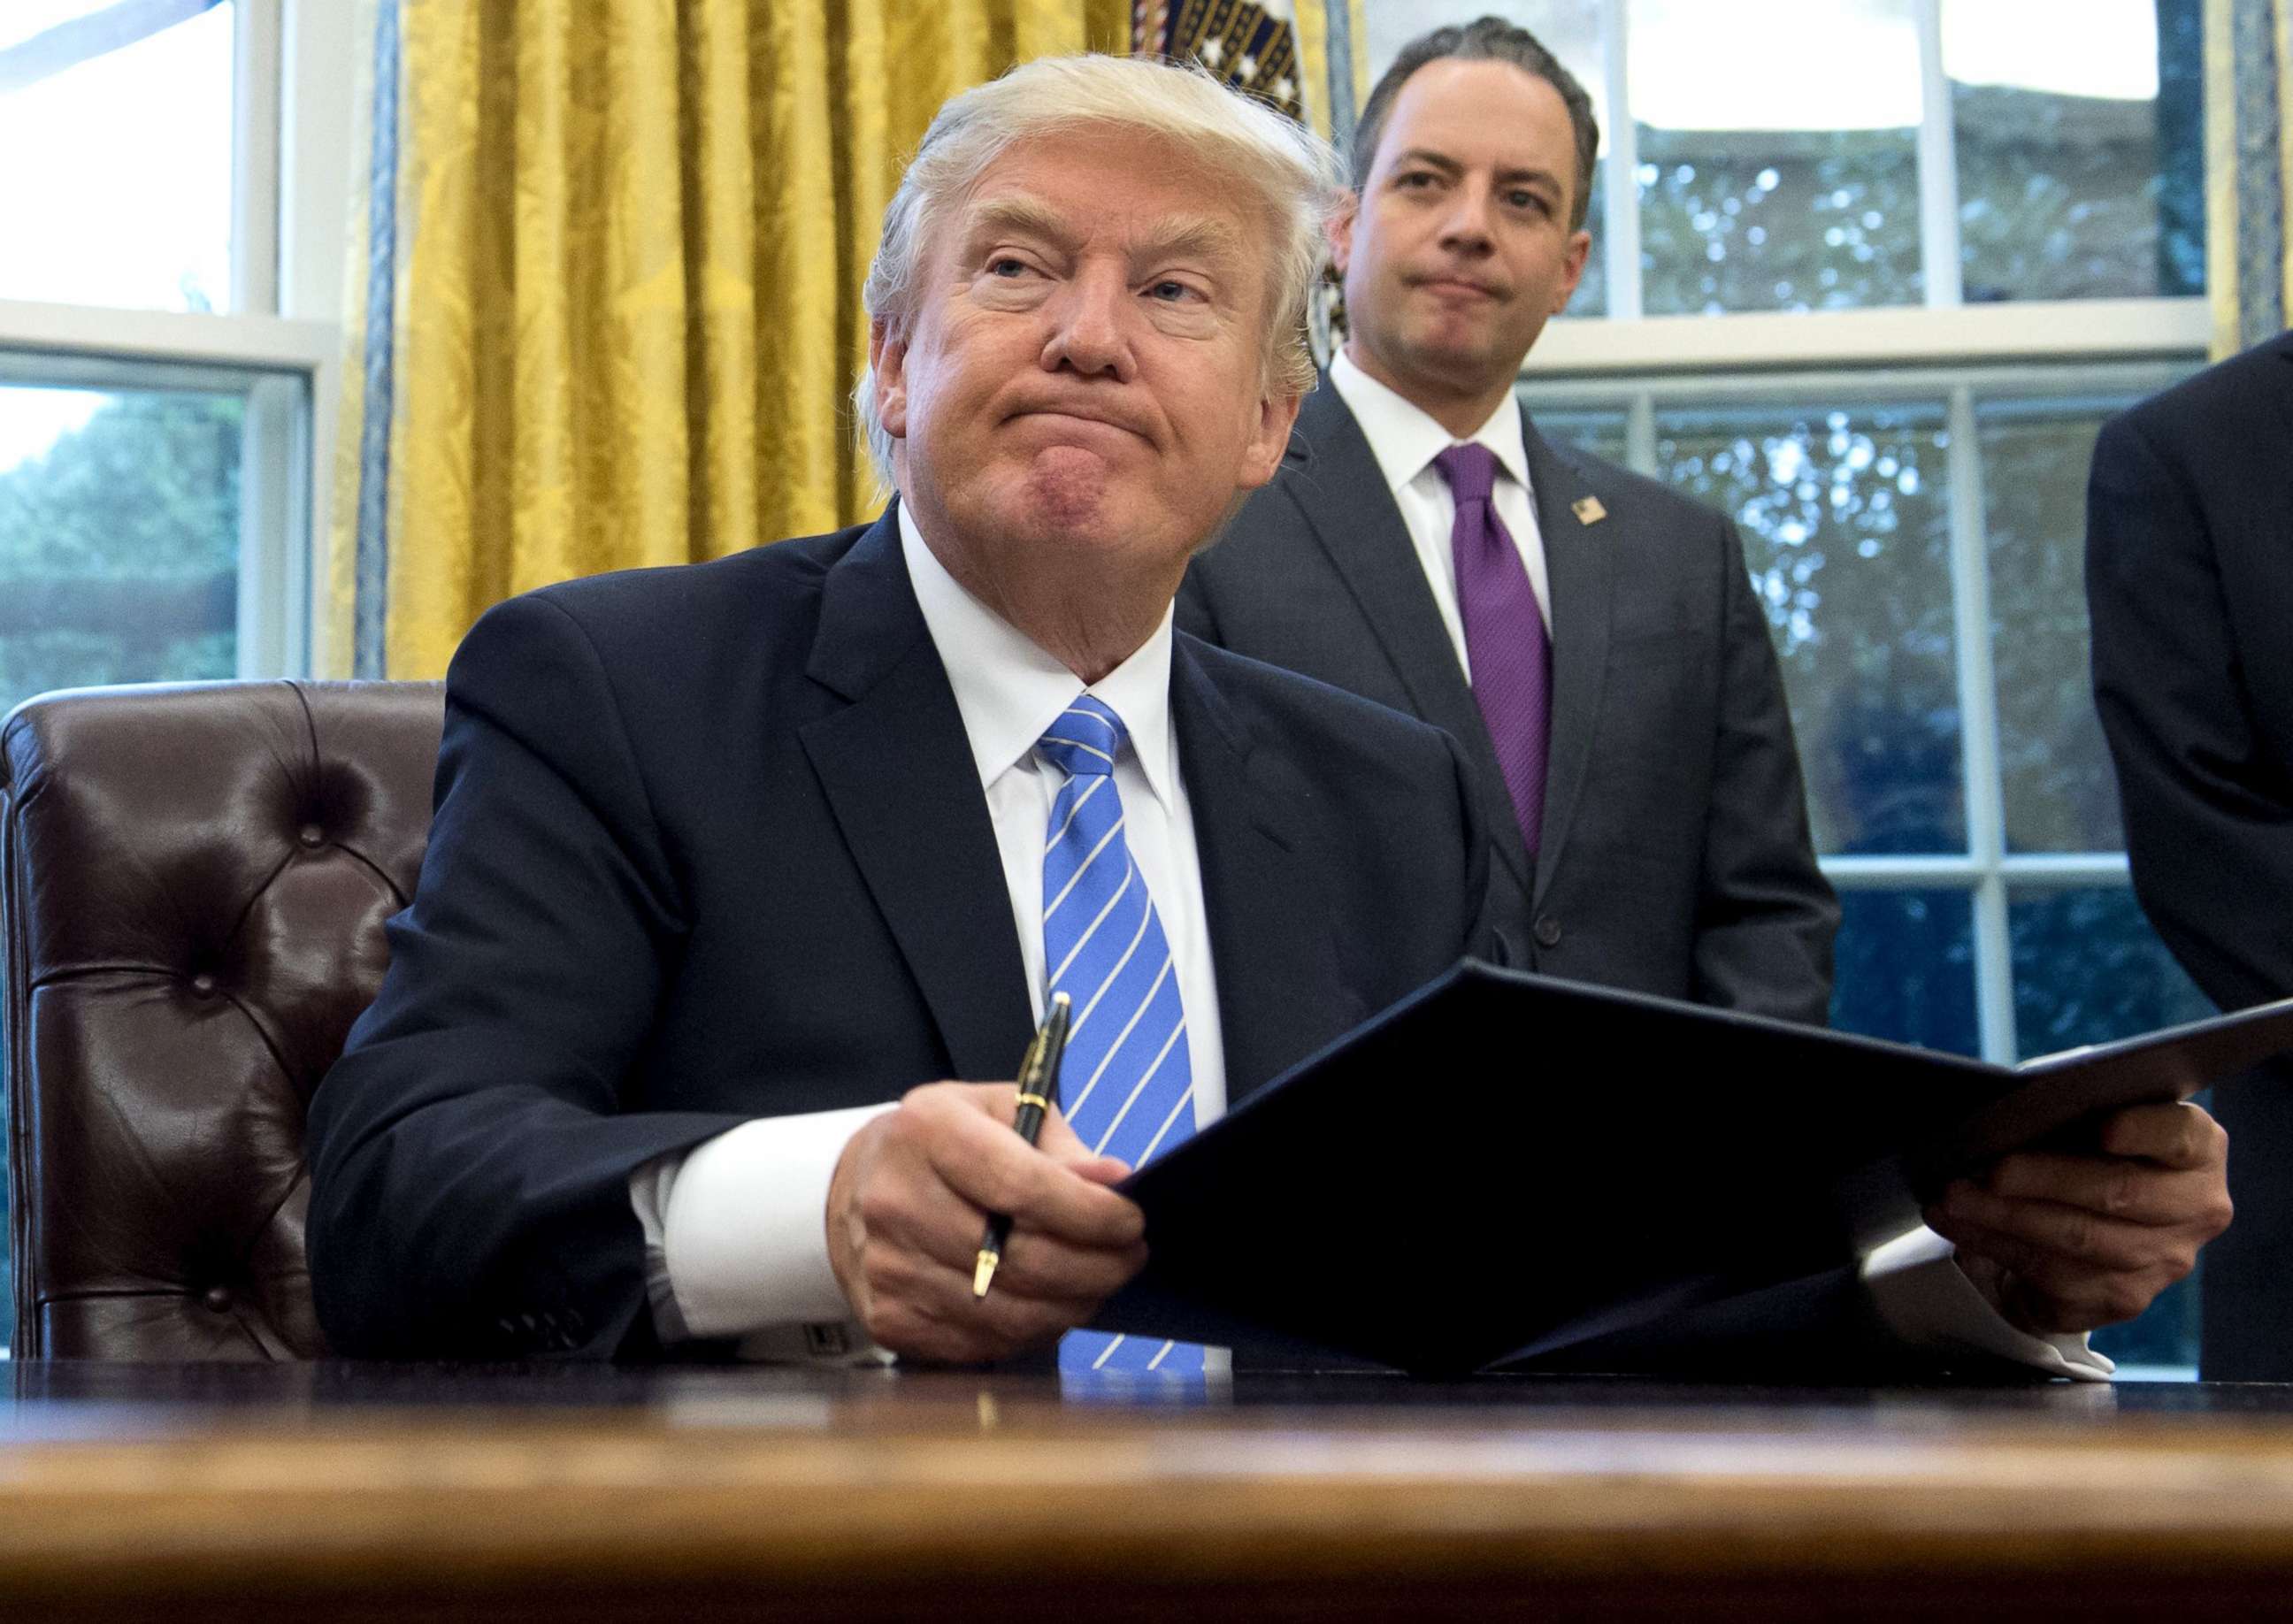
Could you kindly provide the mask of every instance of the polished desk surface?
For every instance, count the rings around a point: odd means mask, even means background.
[[[1063,1394],[1052,1378],[865,1371],[25,1364],[0,1415],[0,1617],[943,1618],[1722,1617],[2202,1618],[2293,1609],[2293,1387],[2168,1386],[1774,1389],[1523,1377],[1438,1386],[1372,1376],[1245,1380],[1187,1403],[1113,1388]]]

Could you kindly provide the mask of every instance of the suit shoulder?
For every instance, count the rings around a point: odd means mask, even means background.
[[[474,640],[553,619],[571,624],[604,660],[663,658],[675,650],[697,649],[735,629],[763,642],[813,612],[827,573],[869,528],[862,525],[837,532],[772,543],[713,561],[612,571],[546,586],[489,609],[471,634]]]
[[[1255,732],[1278,739],[1299,755],[1345,761],[1372,758],[1422,765],[1448,757],[1455,749],[1446,735],[1429,723],[1316,679],[1212,644],[1181,632],[1179,647],[1199,662],[1207,679]]]
[[[1572,444],[1546,438],[1544,442],[1554,456],[1614,513],[1649,520],[1673,533],[1686,529],[1717,536],[1730,525],[1726,516],[1710,505],[1688,496],[1658,480],[1597,456]]]
[[[2264,432],[2282,435],[2293,409],[2293,332],[2208,368],[2119,414],[2105,424],[2097,444],[2104,448],[2121,446],[2129,437],[2164,450],[2192,449],[2224,432]]]

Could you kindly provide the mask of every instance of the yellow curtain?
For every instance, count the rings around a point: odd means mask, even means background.
[[[2293,0],[2205,0],[2205,40],[2208,239],[2208,278],[2214,318],[2213,353],[2218,360],[2272,337],[2293,323]]]
[[[332,535],[320,623],[325,667],[364,675],[436,676],[476,615],[503,596],[599,570],[698,560],[859,521],[880,505],[847,402],[867,341],[858,294],[900,166],[945,97],[1038,54],[1129,48],[1128,0],[368,0],[377,53],[368,137],[376,192],[358,234]]]

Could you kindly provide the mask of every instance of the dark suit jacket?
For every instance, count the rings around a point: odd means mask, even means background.
[[[1461,742],[1474,763],[1493,843],[1493,914],[1511,963],[1555,975],[1815,1023],[1826,1019],[1837,905],[1812,856],[1798,761],[1776,658],[1732,527],[1722,517],[1643,478],[1550,445],[1524,420],[1524,436],[1552,593],[1552,711],[1542,853],[1527,853],[1483,722],[1381,471],[1343,399],[1326,383],[1305,401],[1282,473],[1248,503],[1225,538],[1195,560],[1179,599],[1180,625],[1220,645],[1321,679],[1434,723]],[[1571,505],[1589,496],[1607,509],[1598,523],[1582,523]]]
[[[2293,334],[2218,365],[2110,422],[2097,440],[2088,494],[2087,578],[2097,708],[2117,767],[2135,887],[2149,917],[2200,986],[2225,1009],[2293,994]],[[2293,1066],[2223,1091],[2216,1110],[2232,1135],[2231,1188],[2238,1216],[2205,1254],[2203,1369],[2208,1379],[2293,1379]]]
[[[310,1256],[320,1319],[339,1353],[392,1357],[643,1353],[649,1338],[641,1235],[626,1185],[636,1168],[750,1118],[890,1100],[921,1081],[1009,1078],[1033,1029],[1019,949],[986,805],[941,658],[927,634],[889,515],[872,528],[776,545],[709,564],[591,578],[516,598],[486,615],[452,663],[432,836],[415,903],[392,922],[385,985],[312,1103]],[[1467,766],[1448,739],[1403,716],[1181,636],[1172,662],[1172,720],[1194,814],[1233,1099],[1473,950],[1487,886],[1485,845]]]

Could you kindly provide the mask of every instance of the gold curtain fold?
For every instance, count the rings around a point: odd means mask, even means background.
[[[359,223],[334,517],[320,625],[326,667],[351,671],[362,592],[386,598],[369,675],[436,676],[476,615],[503,596],[599,570],[694,561],[859,521],[880,504],[847,404],[867,342],[859,290],[899,168],[944,98],[1035,55],[1129,46],[1126,0],[378,0],[377,46],[395,52],[393,119],[390,180],[395,238],[379,271],[390,295],[386,368],[376,370],[368,338],[369,223]]]

